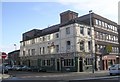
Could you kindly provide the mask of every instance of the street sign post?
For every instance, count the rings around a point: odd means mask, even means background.
[[[7,55],[5,52],[2,52],[2,74],[4,74],[4,61]]]
[[[7,55],[6,54],[5,52],[2,52],[2,59],[5,59]]]

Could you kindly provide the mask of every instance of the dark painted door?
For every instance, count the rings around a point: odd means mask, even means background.
[[[57,61],[57,71],[60,71],[60,63],[58,58]]]
[[[79,71],[82,72],[83,72],[83,61],[81,57],[80,56],[79,65]]]

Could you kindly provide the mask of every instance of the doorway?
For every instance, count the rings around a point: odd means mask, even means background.
[[[58,58],[57,61],[57,71],[60,71],[60,63]]]
[[[79,71],[82,72],[83,72],[83,59],[84,58],[80,57],[79,62]]]

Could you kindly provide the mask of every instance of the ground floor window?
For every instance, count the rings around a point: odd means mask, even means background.
[[[29,65],[33,66],[37,66],[37,60],[31,60],[31,64]]]
[[[85,64],[88,65],[92,65],[92,58],[86,58],[85,60]]]
[[[50,59],[46,60],[42,60],[42,66],[52,66],[53,65],[53,61]]]
[[[64,58],[63,63],[64,61],[63,66],[74,66],[74,59],[65,59]]]

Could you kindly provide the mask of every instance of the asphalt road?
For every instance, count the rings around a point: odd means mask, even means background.
[[[1,82],[120,82],[120,77],[118,78],[119,77],[114,77],[112,78],[101,78],[97,79],[99,78],[94,79],[90,79],[78,80],[4,80]]]
[[[6,79],[5,79],[1,82],[120,82],[120,76],[110,76],[109,77],[108,72],[100,71],[102,72],[97,72],[93,74],[93,73],[82,72],[78,73],[75,72],[71,73],[73,72],[67,73],[49,73],[43,72],[45,73],[39,72],[41,73],[35,72],[31,72],[15,71],[10,71],[9,74],[13,77]]]

